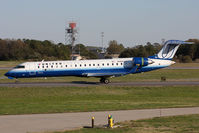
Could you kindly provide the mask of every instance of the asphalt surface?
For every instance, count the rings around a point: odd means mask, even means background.
[[[12,67],[0,67],[0,70],[8,70],[12,69]]]
[[[3,133],[20,133],[35,132],[56,131],[60,131],[73,129],[80,128],[84,126],[88,126],[87,127],[91,125],[91,117],[95,116],[95,125],[106,125],[107,123],[107,117],[110,113],[112,115],[115,122],[119,122],[127,120],[134,120],[151,118],[155,117],[168,116],[182,115],[193,114],[199,114],[199,107],[194,107],[192,108],[177,108],[159,109],[155,109],[133,110],[112,111],[98,112],[93,112],[67,113],[47,114],[43,114],[21,115],[10,115],[0,116],[0,132]]]
[[[88,82],[80,81],[77,81],[73,82],[30,82],[22,83],[24,82],[12,83],[0,83],[0,87],[33,87],[37,86],[42,87],[51,87],[68,86],[82,87],[93,86],[190,86],[199,85],[199,82],[195,81],[178,81],[160,82],[149,81],[139,82],[115,82],[107,84],[102,84],[98,82]]]

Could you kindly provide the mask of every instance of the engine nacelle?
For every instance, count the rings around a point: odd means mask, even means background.
[[[141,57],[134,57],[133,60],[133,65],[136,66],[134,65],[141,66],[147,66],[149,64],[155,63],[153,61],[147,58]]]

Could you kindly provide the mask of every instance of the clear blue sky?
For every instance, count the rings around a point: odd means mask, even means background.
[[[76,20],[79,24],[80,34],[79,42],[86,45],[97,46],[101,46],[101,36],[100,34],[103,30],[105,37],[105,44],[107,45],[110,40],[117,40],[118,42],[130,47],[136,44],[144,44],[147,42],[161,42],[161,38],[170,39],[178,39],[185,40],[191,38],[199,38],[199,0],[0,0],[1,5],[0,8],[0,38],[14,38],[16,39],[21,38],[44,40],[51,40],[56,43],[60,42],[64,43],[65,25],[72,19]]]

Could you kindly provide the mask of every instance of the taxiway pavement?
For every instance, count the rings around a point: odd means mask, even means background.
[[[128,82],[113,82],[108,84],[104,84],[97,82],[88,82],[80,81],[77,81],[73,82],[26,82],[8,83],[0,83],[0,87],[38,87],[36,86],[43,87],[53,87],[72,86],[79,87],[96,86],[130,86],[195,86],[193,85],[198,86],[199,84],[199,82],[197,81],[168,81],[164,82],[156,81],[150,81]]]
[[[110,113],[112,115],[115,122],[119,122],[127,120],[134,120],[150,118],[156,117],[167,116],[183,115],[192,114],[199,114],[199,107],[193,107],[191,108],[178,108],[158,109],[154,109],[132,110],[111,111],[97,112],[90,112],[68,113],[46,114],[42,114],[20,115],[8,115],[0,116],[0,132],[5,133],[21,133],[34,132],[38,132],[66,130],[80,128],[84,126],[90,126],[91,124],[91,117],[95,116],[95,125],[106,125],[107,123],[107,117]]]

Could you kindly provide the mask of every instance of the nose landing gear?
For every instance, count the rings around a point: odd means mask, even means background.
[[[19,83],[19,81],[16,77],[15,79],[15,83]]]
[[[110,80],[107,78],[103,77],[100,79],[100,83],[102,83],[106,84],[110,83]]]

